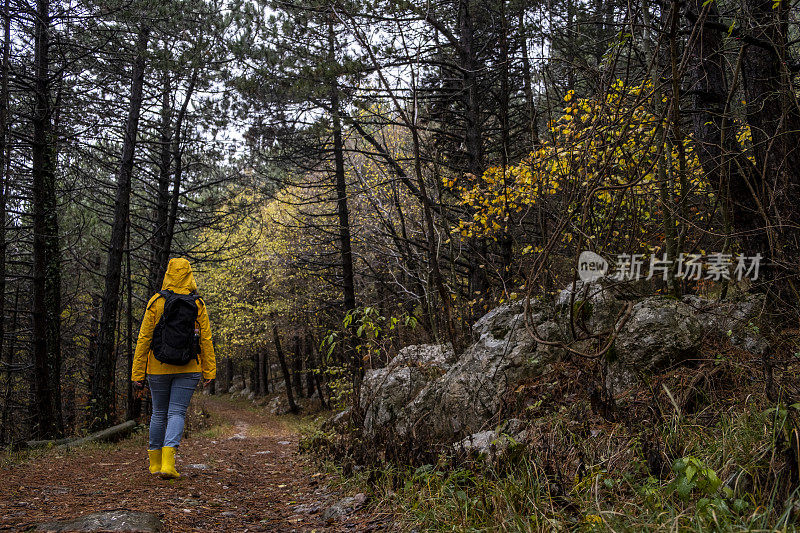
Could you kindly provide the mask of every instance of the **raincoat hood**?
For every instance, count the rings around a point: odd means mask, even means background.
[[[180,258],[172,258],[169,262],[162,285],[162,290],[170,290],[176,293],[187,294],[194,291],[197,291],[197,287],[190,264],[186,259]]]

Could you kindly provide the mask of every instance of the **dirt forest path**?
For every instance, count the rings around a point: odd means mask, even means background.
[[[298,454],[298,431],[286,421],[243,403],[198,394],[193,398],[187,423],[187,434],[179,451],[177,467],[182,476],[179,480],[166,481],[147,473],[146,432],[118,443],[98,445],[65,452],[52,451],[0,469],[0,531],[26,531],[42,523],[74,518],[94,512],[124,509],[154,513],[160,517],[167,532],[203,531],[391,531],[388,518],[372,516],[364,510],[352,512],[340,518],[324,520],[323,512],[341,498],[327,487],[324,475],[308,468]]]

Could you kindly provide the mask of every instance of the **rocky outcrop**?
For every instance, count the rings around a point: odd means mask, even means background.
[[[510,386],[539,369],[553,359],[553,351],[546,347],[540,350],[525,325],[524,306],[521,301],[495,309],[480,319],[473,327],[477,340],[451,365],[447,362],[449,358],[428,345],[424,350],[428,371],[420,371],[420,366],[394,365],[366,375],[362,407],[366,411],[365,432],[367,437],[385,427],[401,436],[422,435],[440,441],[451,441],[481,430],[496,417],[503,394]],[[538,336],[554,337],[559,332],[548,311],[549,306],[536,301],[533,305],[531,325],[536,327]],[[408,351],[400,354],[407,358]]]
[[[271,400],[267,405],[267,408],[271,414],[276,415],[280,415],[288,413],[290,410],[288,405],[288,401],[283,395],[278,395]]]
[[[594,283],[577,282],[557,295],[553,303],[531,299],[527,325],[523,301],[502,305],[483,316],[472,326],[475,342],[456,358],[448,347],[429,345],[406,347],[384,368],[367,372],[363,383],[360,407],[364,415],[364,435],[368,438],[383,433],[400,437],[419,437],[438,442],[460,442],[466,447],[484,449],[488,443],[498,442],[497,424],[503,396],[526,378],[547,372],[551,364],[568,353],[564,346],[592,353],[606,341],[610,332],[618,332],[612,346],[604,355],[607,361],[606,386],[615,395],[636,384],[639,377],[679,364],[698,355],[704,338],[708,335],[727,336],[733,343],[757,352],[763,348],[756,323],[764,300],[752,297],[715,305],[695,297],[679,300],[661,295],[630,300],[605,279]]]
[[[241,376],[234,376],[228,391],[229,394],[234,394],[238,393],[245,388],[245,382]]]
[[[394,422],[406,407],[428,383],[445,373],[450,367],[448,361],[453,359],[453,351],[450,346],[428,345],[417,345],[404,348],[398,354],[385,368],[366,371],[361,397],[361,408],[364,413],[364,428],[369,433],[374,429]]]
[[[702,322],[704,333],[721,339],[727,338],[733,345],[759,355],[764,354],[769,347],[769,343],[765,337],[763,331],[766,326],[764,312],[766,304],[766,296],[762,294],[747,294],[730,300],[716,301],[706,299],[693,295],[685,296],[682,300],[693,309]]]
[[[561,327],[566,339],[573,340],[590,335],[597,335],[612,329],[623,307],[624,303],[616,297],[613,287],[604,279],[593,283],[585,283],[579,280],[557,293],[554,304],[557,321]]]
[[[629,317],[620,330],[612,348],[607,357],[609,364],[606,377],[606,385],[612,393],[616,394],[636,383],[637,375],[641,373],[647,374],[680,362],[698,353],[703,335],[702,323],[690,306],[673,298],[663,297],[650,297],[634,304]]]
[[[511,419],[504,422],[495,429],[481,431],[470,435],[455,444],[454,447],[457,452],[465,452],[475,458],[490,464],[504,457],[515,447],[526,439],[527,435],[524,422],[518,419]]]
[[[619,328],[615,342],[606,357],[608,362],[606,385],[612,394],[618,394],[636,383],[637,377],[678,364],[698,353],[703,339],[708,337],[727,338],[734,345],[757,354],[763,354],[769,345],[761,332],[764,296],[756,294],[718,302],[691,295],[679,300],[663,296],[653,296],[627,302],[628,295],[619,294],[624,287],[617,287],[605,279],[592,283],[578,281],[558,294],[554,303],[557,321],[563,338],[569,339],[572,348],[584,351],[592,345],[591,336],[601,336]],[[626,305],[633,305],[625,324],[620,324]]]

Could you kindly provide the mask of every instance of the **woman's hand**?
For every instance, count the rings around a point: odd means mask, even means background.
[[[135,388],[140,389],[144,387],[143,381],[133,381],[133,384]]]
[[[203,385],[205,387],[209,386],[214,380],[215,379],[205,379]]]

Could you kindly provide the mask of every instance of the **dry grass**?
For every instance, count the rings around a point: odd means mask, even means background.
[[[308,440],[337,460],[324,463],[331,470],[344,475],[341,482],[352,490],[369,489],[378,510],[395,513],[406,530],[428,531],[794,531],[798,510],[796,459],[787,443],[794,415],[800,414],[800,406],[788,403],[798,368],[793,352],[775,356],[774,383],[781,396],[774,402],[766,395],[762,361],[751,354],[725,346],[706,345],[703,358],[681,367],[667,370],[610,402],[597,393],[596,368],[586,361],[555,364],[546,375],[528,381],[507,394],[503,416],[523,418],[528,424],[527,439],[487,467],[482,458],[420,455],[420,461],[355,467],[347,461],[358,455],[358,441],[343,441],[318,432]]]

